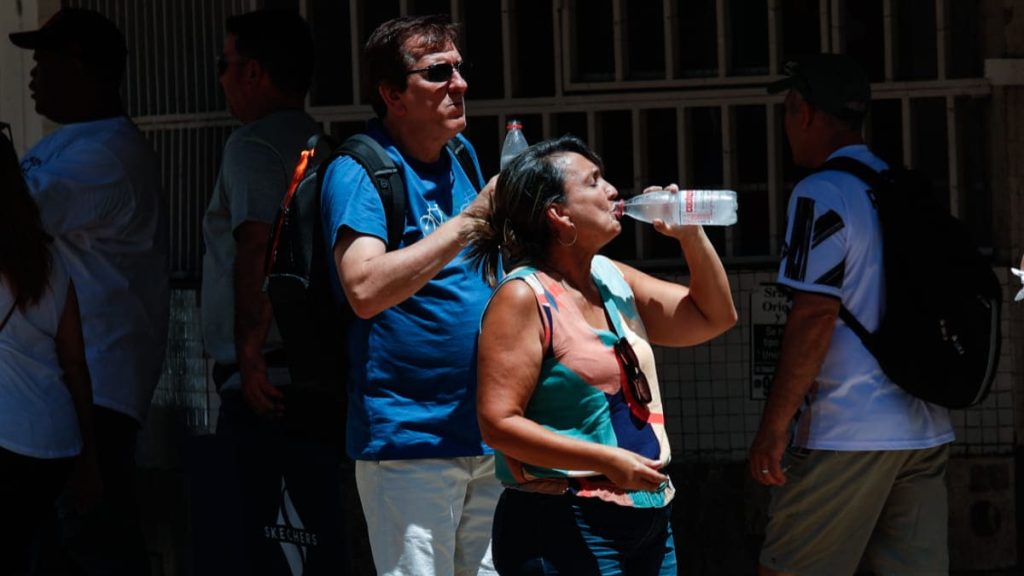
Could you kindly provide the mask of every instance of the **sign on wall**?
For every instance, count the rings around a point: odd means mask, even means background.
[[[765,284],[756,288],[751,292],[750,313],[751,331],[751,365],[750,396],[751,400],[766,399],[780,354],[783,330],[788,316],[790,302],[784,291],[777,285]]]

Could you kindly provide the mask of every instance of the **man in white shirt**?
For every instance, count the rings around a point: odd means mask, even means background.
[[[54,236],[57,250],[67,265],[78,292],[87,360],[93,386],[97,451],[104,488],[104,500],[95,510],[80,516],[68,509],[61,514],[67,550],[83,574],[149,575],[149,561],[140,525],[134,485],[136,440],[161,372],[165,348],[169,305],[166,221],[160,195],[159,162],[151,146],[124,112],[119,95],[127,54],[124,37],[114,24],[101,15],[90,10],[63,8],[38,30],[10,34],[14,45],[35,51],[30,86],[38,113],[64,126],[39,142],[23,156],[22,170],[40,210],[44,228]]]
[[[793,304],[784,333],[780,359],[759,430],[750,449],[750,471],[755,480],[773,488],[765,542],[761,552],[759,574],[853,574],[862,560],[870,570],[884,574],[944,574],[948,569],[945,469],[953,433],[947,410],[914,397],[889,380],[855,333],[837,317],[844,306],[870,331],[877,329],[884,308],[882,240],[878,217],[862,181],[846,173],[828,170],[811,174],[796,186],[789,202],[787,235],[778,281],[793,291]],[[768,88],[771,93],[786,91],[784,126],[796,165],[813,170],[836,156],[852,157],[880,172],[888,167],[865,146],[860,130],[870,102],[870,83],[860,66],[846,55],[818,54],[786,64],[786,77]],[[790,425],[795,416],[796,426],[791,438]]]

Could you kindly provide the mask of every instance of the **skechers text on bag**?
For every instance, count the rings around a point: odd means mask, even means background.
[[[837,157],[827,162],[816,171],[834,170],[849,173],[867,184],[869,196],[877,210],[882,231],[885,309],[878,329],[872,334],[843,306],[839,316],[859,337],[890,379],[910,393],[927,401],[950,408],[962,408],[979,403],[987,396],[995,376],[1000,347],[1001,288],[991,266],[978,251],[964,224],[932,200],[928,179],[917,171],[895,168],[880,173],[853,158]]]

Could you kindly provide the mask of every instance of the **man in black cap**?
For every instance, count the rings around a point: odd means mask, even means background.
[[[30,86],[37,113],[64,126],[43,139],[25,154],[21,165],[30,190],[40,209],[43,223],[68,267],[79,296],[86,353],[93,389],[97,453],[105,494],[98,508],[83,514],[69,507],[61,511],[62,529],[69,554],[84,574],[148,575],[149,561],[141,531],[134,485],[136,440],[161,371],[166,339],[169,302],[166,220],[162,210],[157,158],[150,144],[123,111],[119,91],[128,52],[122,34],[112,22],[94,11],[66,8],[58,12],[38,30],[10,34],[14,45],[35,51]]]
[[[862,560],[875,573],[945,574],[948,569],[945,470],[953,434],[947,410],[913,397],[888,379],[854,332],[837,317],[844,306],[870,331],[877,329],[883,308],[882,241],[878,217],[862,181],[845,172],[827,170],[813,173],[795,187],[789,202],[787,234],[777,282],[792,289],[792,307],[784,333],[780,358],[759,429],[750,449],[750,471],[756,482],[773,487],[766,537],[760,558],[759,574],[853,574]],[[813,170],[835,157],[851,157],[880,172],[888,166],[865,146],[860,130],[870,103],[870,84],[858,62],[843,55],[818,54],[787,63],[784,78],[768,87],[770,93],[786,92],[784,126],[796,165]]]

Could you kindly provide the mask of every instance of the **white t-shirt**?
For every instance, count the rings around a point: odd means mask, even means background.
[[[835,296],[870,331],[877,329],[884,304],[881,234],[877,214],[860,180],[844,172],[827,171],[813,174],[797,184],[789,201],[786,245],[778,277],[779,283],[797,290]],[[842,320],[837,320],[829,348],[818,376],[799,417],[793,445],[806,448],[850,451],[859,450],[893,450],[928,448],[953,441],[954,435],[947,410],[911,396],[889,380],[855,333]],[[862,144],[840,148],[829,157],[850,156],[880,171],[888,167]]]
[[[68,271],[55,250],[51,247],[53,265],[49,288],[37,304],[25,311],[15,308],[6,326],[0,332],[0,446],[12,452],[31,457],[48,459],[77,456],[81,448],[79,425],[71,396],[63,381],[57,355],[55,339],[66,301],[69,283]],[[12,308],[13,295],[0,279],[0,319]]]
[[[70,124],[41,140],[23,157],[22,168],[31,193],[40,208],[44,228],[55,237],[55,245],[67,264],[79,298],[83,332],[95,404],[123,413],[143,422],[162,367],[167,334],[169,294],[167,221],[161,197],[158,159],[149,143],[127,116]]]

